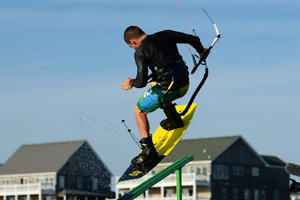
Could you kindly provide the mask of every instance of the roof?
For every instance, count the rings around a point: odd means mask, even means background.
[[[285,167],[286,163],[280,159],[278,157],[274,156],[261,155],[261,156],[269,166],[276,166]]]
[[[198,139],[194,139],[180,140],[178,143],[171,152],[162,162],[166,163],[167,162],[173,162],[185,156],[187,156],[193,154],[194,158],[194,161],[213,160],[216,158],[230,146],[237,140],[242,137],[240,136],[230,136],[226,137],[204,138]]]
[[[0,168],[0,175],[13,174],[33,173],[50,172],[58,172],[69,159],[86,141],[84,139],[79,141],[60,142],[54,143],[46,143],[40,144],[22,145]]]

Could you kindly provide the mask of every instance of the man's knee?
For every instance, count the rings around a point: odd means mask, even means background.
[[[136,105],[133,110],[134,111],[134,115],[135,114],[141,111],[139,109]]]
[[[133,110],[134,110],[134,114],[136,115],[141,114],[147,115],[147,113],[140,110],[137,105],[136,105]]]

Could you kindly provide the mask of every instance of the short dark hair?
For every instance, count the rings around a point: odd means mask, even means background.
[[[129,26],[124,32],[124,41],[128,44],[130,43],[130,39],[136,39],[140,37],[146,33],[140,28],[136,26]]]

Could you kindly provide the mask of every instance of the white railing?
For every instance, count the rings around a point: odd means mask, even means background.
[[[160,198],[162,197],[152,198],[147,197],[149,198],[139,198],[139,197],[135,199],[140,200],[138,199],[143,200],[177,200],[177,197],[166,197]],[[183,195],[182,200],[195,200],[195,198],[191,197],[184,197]],[[205,198],[197,197],[196,200],[210,200],[210,198]]]
[[[35,184],[19,184],[5,185],[1,185],[0,188],[0,195],[3,194],[38,194],[42,192],[43,191],[55,191],[55,186],[53,185],[42,185],[39,183]]]
[[[206,175],[202,175],[196,174],[196,181],[198,181],[209,182],[210,180],[210,176]]]
[[[210,176],[206,175],[198,175],[195,173],[182,173],[182,185],[193,185],[197,183],[197,185],[209,185],[210,183]],[[135,187],[145,181],[149,179],[153,175],[145,175],[145,176],[139,179],[130,181],[120,182],[122,183],[117,183],[117,188],[131,188]],[[170,174],[170,175],[156,184],[156,186],[171,186],[176,185],[176,174]],[[118,181],[119,177],[116,177],[116,182]]]

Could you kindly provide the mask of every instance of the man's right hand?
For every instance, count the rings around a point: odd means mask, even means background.
[[[125,82],[121,85],[122,87],[122,89],[126,91],[131,89],[133,87],[130,83],[130,81],[133,79],[129,77],[125,80]]]

